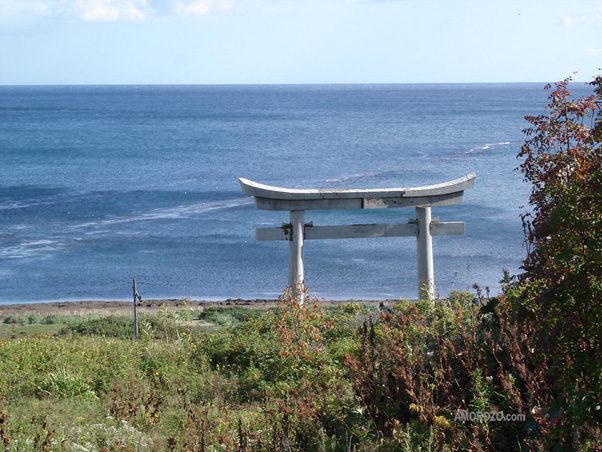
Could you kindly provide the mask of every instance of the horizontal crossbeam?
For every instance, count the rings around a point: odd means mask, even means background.
[[[261,210],[270,210],[274,211],[283,210],[343,210],[366,209],[397,208],[406,207],[447,206],[463,202],[463,191],[460,192],[451,193],[435,196],[407,197],[408,198],[400,197],[396,198],[386,197],[351,198],[306,200],[302,199],[298,200],[277,200],[269,198],[255,197],[254,199],[255,207]]]
[[[363,224],[336,226],[314,226],[307,223],[304,228],[304,240],[331,239],[373,238],[386,237],[405,237],[418,236],[418,224],[414,222],[402,224]],[[292,227],[288,224],[281,227],[271,228],[256,228],[256,237],[257,241],[287,241],[291,239]],[[430,234],[434,236],[463,235],[465,232],[465,226],[464,222],[445,222],[443,223],[431,222],[430,227]]]

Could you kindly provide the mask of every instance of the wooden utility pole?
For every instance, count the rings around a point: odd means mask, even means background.
[[[138,340],[138,328],[137,307],[137,301],[142,301],[142,299],[136,288],[136,280],[134,277],[133,282],[134,314],[134,332],[135,340]]]

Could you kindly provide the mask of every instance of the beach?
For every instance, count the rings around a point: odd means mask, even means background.
[[[26,315],[33,314],[41,315],[58,314],[65,314],[72,315],[97,313],[110,315],[126,311],[133,310],[133,302],[115,301],[95,301],[76,301],[9,304],[0,305],[0,319],[9,315],[22,314]],[[268,309],[276,307],[278,303],[278,299],[254,299],[250,300],[240,299],[228,299],[220,301],[188,300],[180,299],[149,299],[138,303],[137,307],[140,312],[156,312],[163,306],[172,309],[178,309],[186,303],[191,309],[201,309],[209,307],[231,307],[259,309]],[[342,304],[354,302],[361,304],[378,306],[382,301],[387,307],[392,305],[399,300],[319,300],[325,306],[336,306]]]

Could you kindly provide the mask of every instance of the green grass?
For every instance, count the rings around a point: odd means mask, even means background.
[[[276,331],[278,315],[273,312],[255,309],[210,307],[200,311],[162,309],[155,315],[140,315],[140,341],[133,341],[133,319],[123,316],[71,316],[49,319],[41,317],[17,316],[0,325],[4,334],[0,340],[0,421],[5,414],[6,422],[0,422],[0,451],[9,450],[130,450],[237,450],[246,443],[246,450],[281,450],[282,444],[296,444],[307,450],[342,448],[348,441],[342,432],[354,398],[350,384],[344,384],[337,338],[325,339],[327,347],[313,362],[282,354],[282,344]],[[313,412],[319,404],[333,426],[330,432],[315,424]],[[306,420],[291,412],[298,403],[291,394],[307,394],[299,410],[310,414]],[[340,330],[354,328],[345,313],[341,318]],[[347,351],[349,333],[340,337],[342,347]],[[283,398],[289,399],[290,407],[282,405]],[[338,315],[329,311],[328,318]]]
[[[512,413],[513,396],[506,390],[520,378],[506,362],[508,379],[503,385],[496,378],[500,374],[489,354],[492,337],[483,328],[499,325],[493,312],[472,304],[473,297],[459,293],[447,300],[413,303],[402,300],[385,316],[373,307],[352,304],[324,309],[310,301],[302,310],[293,302],[268,311],[239,308],[210,307],[200,311],[161,309],[157,314],[140,316],[140,340],[133,341],[133,320],[128,316],[66,316],[59,318],[17,317],[0,326],[0,383],[0,452],[17,451],[247,451],[364,451],[467,450],[475,444],[486,450],[527,450],[526,435],[534,435],[528,424],[472,424],[454,420],[455,407],[489,410],[498,407]]]
[[[37,334],[52,335],[56,334],[67,325],[58,323],[56,324],[0,324],[0,338],[4,338],[22,335],[35,335]]]
[[[193,317],[202,322],[210,323],[221,326],[231,326],[258,318],[265,314],[265,310],[260,309],[233,307],[206,307]]]

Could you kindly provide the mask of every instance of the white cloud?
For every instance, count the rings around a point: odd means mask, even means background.
[[[35,26],[39,19],[44,17],[50,14],[48,6],[45,1],[36,1],[0,0],[0,32],[11,32],[29,28]]]
[[[575,18],[574,18],[570,16],[566,16],[564,17],[563,18],[563,24],[568,27],[573,27],[575,24]]]
[[[116,21],[139,20],[144,20],[147,16],[145,10],[146,4],[146,0],[76,0],[73,5],[73,9],[77,16],[86,21]]]
[[[602,6],[595,15],[594,14],[587,16],[563,16],[563,24],[567,27],[573,27],[581,25],[586,25],[593,24],[598,22],[602,23]]]
[[[177,14],[185,16],[201,16],[206,15],[215,10],[227,10],[231,9],[231,5],[228,1],[222,0],[196,0],[187,2],[179,1],[176,5],[175,10]]]
[[[3,17],[7,17],[4,15],[9,15],[13,16],[19,14],[25,14],[30,13],[37,14],[44,13],[47,9],[46,2],[42,1],[30,1],[0,0],[0,13]]]
[[[136,21],[183,16],[189,17],[202,16],[215,12],[228,10],[232,8],[231,0],[0,0],[0,32],[4,32],[19,29],[31,28],[41,21],[53,18],[63,18],[87,21]]]

